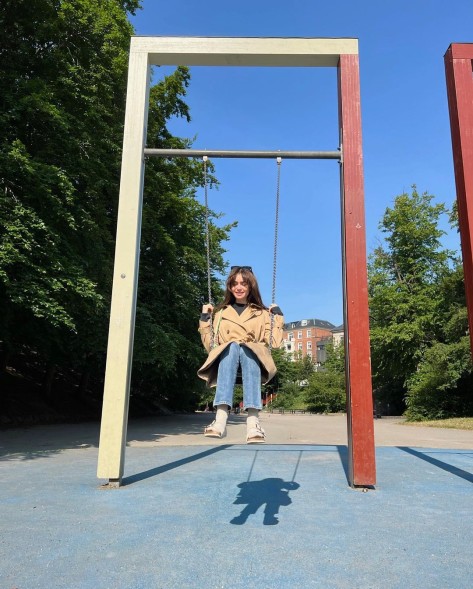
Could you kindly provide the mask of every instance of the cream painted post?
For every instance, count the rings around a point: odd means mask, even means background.
[[[136,51],[135,38],[131,38],[121,174],[113,283],[103,403],[97,474],[98,478],[108,478],[110,486],[119,486],[123,475],[127,428],[137,290],[140,246],[144,165],[143,151],[146,139],[150,77],[150,67],[147,52]]]

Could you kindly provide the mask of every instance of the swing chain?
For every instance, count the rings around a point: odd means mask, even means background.
[[[205,209],[206,247],[207,275],[208,283],[208,301],[213,307],[211,288],[211,274],[210,251],[210,228],[209,217],[208,194],[208,187],[207,166],[208,156],[203,156],[204,180]],[[210,345],[212,349],[215,343],[215,339],[213,327],[213,318],[211,315],[210,322]]]
[[[276,288],[277,259],[278,236],[279,218],[280,185],[280,178],[282,157],[277,157],[277,181],[276,200],[275,223],[274,247],[273,260],[273,271],[272,294],[272,304],[275,304]]]
[[[282,161],[282,157],[277,157],[277,180],[276,199],[275,222],[274,248],[273,259],[272,294],[272,304],[275,304],[276,290],[277,260],[278,235],[279,221],[280,185],[281,165]],[[209,217],[208,194],[208,183],[207,166],[208,156],[203,156],[204,180],[205,209],[206,225],[206,243],[207,265],[208,287],[208,302],[213,306],[212,300],[211,285],[210,243],[210,228]],[[274,320],[274,315],[270,312],[270,328],[269,347],[270,353],[272,350],[272,339]],[[213,326],[213,318],[210,319],[210,342],[211,348],[214,348],[215,342],[215,336]]]
[[[274,243],[273,262],[272,292],[272,304],[275,304],[276,292],[277,259],[278,236],[279,218],[280,189],[280,184],[281,166],[282,158],[277,156],[277,186],[276,190],[275,225]],[[269,350],[272,351],[272,339],[274,320],[274,316],[272,312],[270,315],[270,333]]]

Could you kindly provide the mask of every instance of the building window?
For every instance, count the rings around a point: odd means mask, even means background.
[[[301,351],[302,349],[302,343],[298,343],[298,350]]]
[[[302,339],[302,331],[298,331],[297,339],[298,337],[298,339]]]
[[[307,320],[303,319],[305,320],[301,320],[301,326],[306,326],[307,324]]]
[[[306,335],[308,339],[309,338],[311,337],[311,329],[307,329]]]
[[[308,341],[310,342],[307,342],[307,350],[312,350],[312,342]]]
[[[292,333],[291,331],[288,335],[288,337],[289,341],[293,341],[294,337],[293,331]]]
[[[308,350],[310,351],[307,351],[307,356],[311,358],[312,360],[312,351]]]

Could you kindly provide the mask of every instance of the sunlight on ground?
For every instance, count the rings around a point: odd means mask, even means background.
[[[404,421],[405,425],[418,426],[445,428],[459,429],[466,430],[473,430],[473,417],[462,417],[460,418],[450,418],[442,420],[433,420],[417,422],[405,422]]]

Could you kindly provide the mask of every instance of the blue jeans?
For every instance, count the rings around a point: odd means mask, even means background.
[[[253,352],[246,347],[233,342],[224,351],[220,356],[218,371],[216,392],[213,404],[217,406],[221,404],[226,404],[231,408],[233,405],[233,395],[236,377],[239,364],[241,364],[243,385],[243,398],[244,410],[249,408],[262,409],[261,396],[261,371],[259,362]]]

